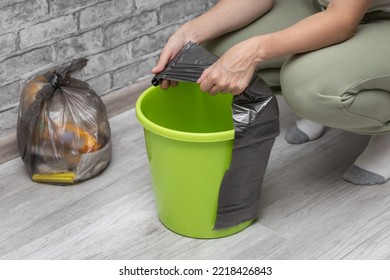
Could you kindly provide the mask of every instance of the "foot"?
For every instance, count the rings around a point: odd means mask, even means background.
[[[306,119],[300,119],[289,128],[285,135],[285,138],[288,143],[293,144],[299,144],[314,140],[320,137],[324,129],[324,126]]]
[[[390,133],[388,134],[371,136],[370,140],[367,146],[363,152],[356,160],[351,168],[344,173],[343,178],[347,181],[357,185],[373,185],[382,184],[386,182],[390,177]]]

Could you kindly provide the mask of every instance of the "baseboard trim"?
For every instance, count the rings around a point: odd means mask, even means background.
[[[102,99],[106,107],[107,113],[109,118],[131,109],[135,107],[136,101],[139,95],[147,88],[151,85],[150,78],[135,83],[124,87],[118,90],[114,91],[102,96]],[[14,131],[0,138],[0,164],[2,164],[17,157],[18,155],[16,132]]]
[[[17,145],[16,132],[12,132],[0,138],[0,164],[2,164],[10,160],[15,158],[18,154]]]
[[[151,78],[149,78],[138,82],[124,87],[118,90],[102,96],[102,99],[106,107],[107,113],[109,118],[126,111],[131,109],[135,107],[136,101],[140,94],[147,88],[151,85]]]

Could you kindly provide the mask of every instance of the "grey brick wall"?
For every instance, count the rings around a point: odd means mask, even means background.
[[[184,22],[210,8],[218,0],[1,0],[0,5],[0,137],[15,131],[20,93],[26,81],[39,74],[55,66],[64,64],[77,57],[87,57],[89,61],[87,67],[82,72],[78,74],[78,78],[89,82],[99,95],[108,94],[112,91],[150,76],[151,69],[154,65],[161,49],[169,36]]]

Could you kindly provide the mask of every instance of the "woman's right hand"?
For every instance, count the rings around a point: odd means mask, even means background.
[[[152,69],[152,74],[157,74],[164,70],[164,69],[170,60],[184,47],[187,42],[187,38],[181,33],[183,33],[180,29],[177,31],[170,37],[162,50],[156,66]],[[163,89],[167,89],[171,86],[177,86],[178,82],[177,81],[163,80],[159,86]]]

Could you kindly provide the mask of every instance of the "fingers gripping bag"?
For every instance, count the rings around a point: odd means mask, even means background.
[[[108,164],[111,158],[111,131],[105,107],[101,99],[88,83],[71,77],[72,73],[81,69],[87,65],[87,59],[81,58],[72,61],[69,65],[49,71],[43,75],[39,75],[27,82],[21,94],[17,128],[17,137],[19,153],[33,181],[58,184],[70,184],[91,178],[101,172]]]

